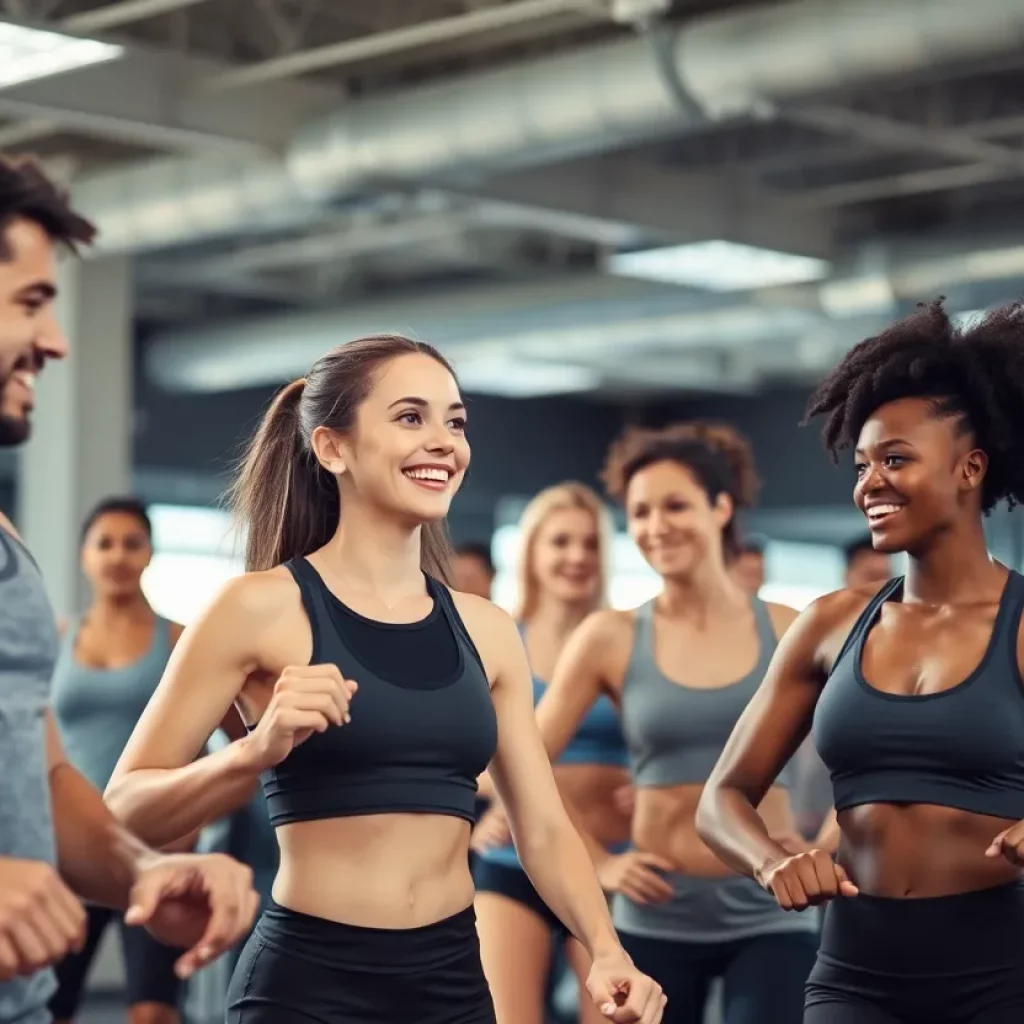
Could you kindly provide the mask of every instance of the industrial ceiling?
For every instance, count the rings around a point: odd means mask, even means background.
[[[1024,275],[1024,4],[1019,0],[702,0],[28,0],[1,0],[10,20],[123,45],[121,56],[86,68],[0,88],[0,148],[42,155],[102,228],[100,251],[135,254],[137,306],[147,373],[164,388],[212,391],[267,384],[298,375],[329,346],[370,330],[403,330],[437,342],[454,357],[469,387],[512,394],[583,391],[613,397],[681,390],[743,392],[818,375],[850,344],[918,301],[946,294],[953,309],[968,312],[1017,295]],[[781,261],[800,257],[802,270],[787,276]]]

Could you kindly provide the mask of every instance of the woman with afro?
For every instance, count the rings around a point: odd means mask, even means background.
[[[734,579],[729,564],[741,544],[737,512],[755,501],[758,483],[749,446],[731,427],[690,422],[661,430],[630,430],[611,447],[604,476],[609,494],[624,505],[630,536],[663,583],[655,599],[632,611],[604,609],[590,615],[568,641],[536,713],[550,756],[558,757],[591,707],[605,693],[617,706],[627,744],[635,798],[630,850],[614,856],[595,843],[591,848],[605,889],[613,893],[613,916],[622,944],[639,969],[657,975],[668,998],[664,1024],[695,1024],[702,1020],[712,980],[721,977],[724,1024],[800,1024],[804,987],[817,947],[816,921],[787,914],[749,878],[739,876],[708,849],[695,830],[695,814],[701,791],[736,722],[758,687],[779,639],[797,613],[750,596]],[[795,834],[789,795],[790,773],[786,770],[757,803],[763,828],[791,848],[805,848]]]
[[[824,441],[832,454],[853,449],[854,501],[866,518],[876,551],[908,555],[908,573],[881,586],[848,588],[825,596],[805,610],[780,644],[759,692],[745,711],[713,773],[698,810],[698,828],[722,859],[753,878],[787,910],[827,903],[819,956],[807,987],[805,1024],[1016,1024],[1024,1019],[1024,887],[1024,690],[1023,577],[989,556],[982,520],[1002,499],[1013,505],[1024,497],[1024,304],[1010,305],[965,328],[954,325],[938,301],[853,348],[812,397],[808,416],[825,415]],[[753,810],[809,730],[831,774],[841,836],[837,861],[822,849],[792,854],[773,840]]]

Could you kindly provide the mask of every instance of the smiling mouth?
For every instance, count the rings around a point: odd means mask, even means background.
[[[904,508],[904,504],[894,503],[888,503],[884,504],[879,504],[866,509],[866,515],[870,525],[878,525],[886,521]]]
[[[451,471],[438,467],[416,467],[402,471],[404,475],[418,485],[428,490],[437,491],[442,491],[446,489],[452,475]]]

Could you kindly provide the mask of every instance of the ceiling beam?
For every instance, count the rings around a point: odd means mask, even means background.
[[[237,93],[217,95],[197,92],[196,84],[225,70],[218,62],[165,52],[132,48],[119,60],[37,80],[3,90],[0,94],[0,115],[51,123],[56,130],[73,131],[96,137],[178,153],[227,152],[245,155],[282,151],[298,124],[337,108],[341,96],[336,88],[309,82],[272,83]]]
[[[210,90],[231,89],[280,80],[327,69],[337,69],[384,57],[413,53],[430,46],[457,41],[531,22],[542,21],[568,13],[584,15],[584,20],[599,18],[598,11],[579,0],[518,0],[511,3],[476,9],[457,15],[424,21],[387,31],[371,33],[337,43],[305,50],[224,72],[203,84]]]
[[[492,178],[478,188],[456,187],[459,193],[485,202],[483,217],[502,218],[511,225],[519,215],[523,226],[542,228],[617,248],[637,245],[720,239],[828,258],[833,248],[831,219],[811,214],[797,202],[766,192],[727,174],[697,174],[663,170],[618,158],[532,169]],[[497,205],[488,213],[487,200]]]
[[[60,27],[70,31],[82,34],[98,33],[203,3],[208,0],[118,0],[100,7],[68,16],[58,21]]]

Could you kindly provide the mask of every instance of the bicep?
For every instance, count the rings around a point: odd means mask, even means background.
[[[535,716],[546,751],[552,760],[561,755],[578,729],[584,717],[603,691],[602,665],[606,660],[605,653],[607,629],[602,629],[596,620],[587,620],[570,637],[558,660],[554,674],[536,708]]]
[[[709,780],[709,785],[724,785],[740,790],[754,805],[758,805],[782,769],[794,755],[808,733],[823,679],[817,660],[818,634],[814,613],[809,610],[789,628],[777,647],[764,679],[738,721]]]
[[[227,716],[248,675],[258,660],[253,639],[258,634],[242,602],[236,598],[235,589],[229,584],[209,609],[186,629],[174,647],[160,682],[138,722],[114,771],[114,779],[130,771],[148,768],[176,768],[188,764],[199,755],[209,738]]]

